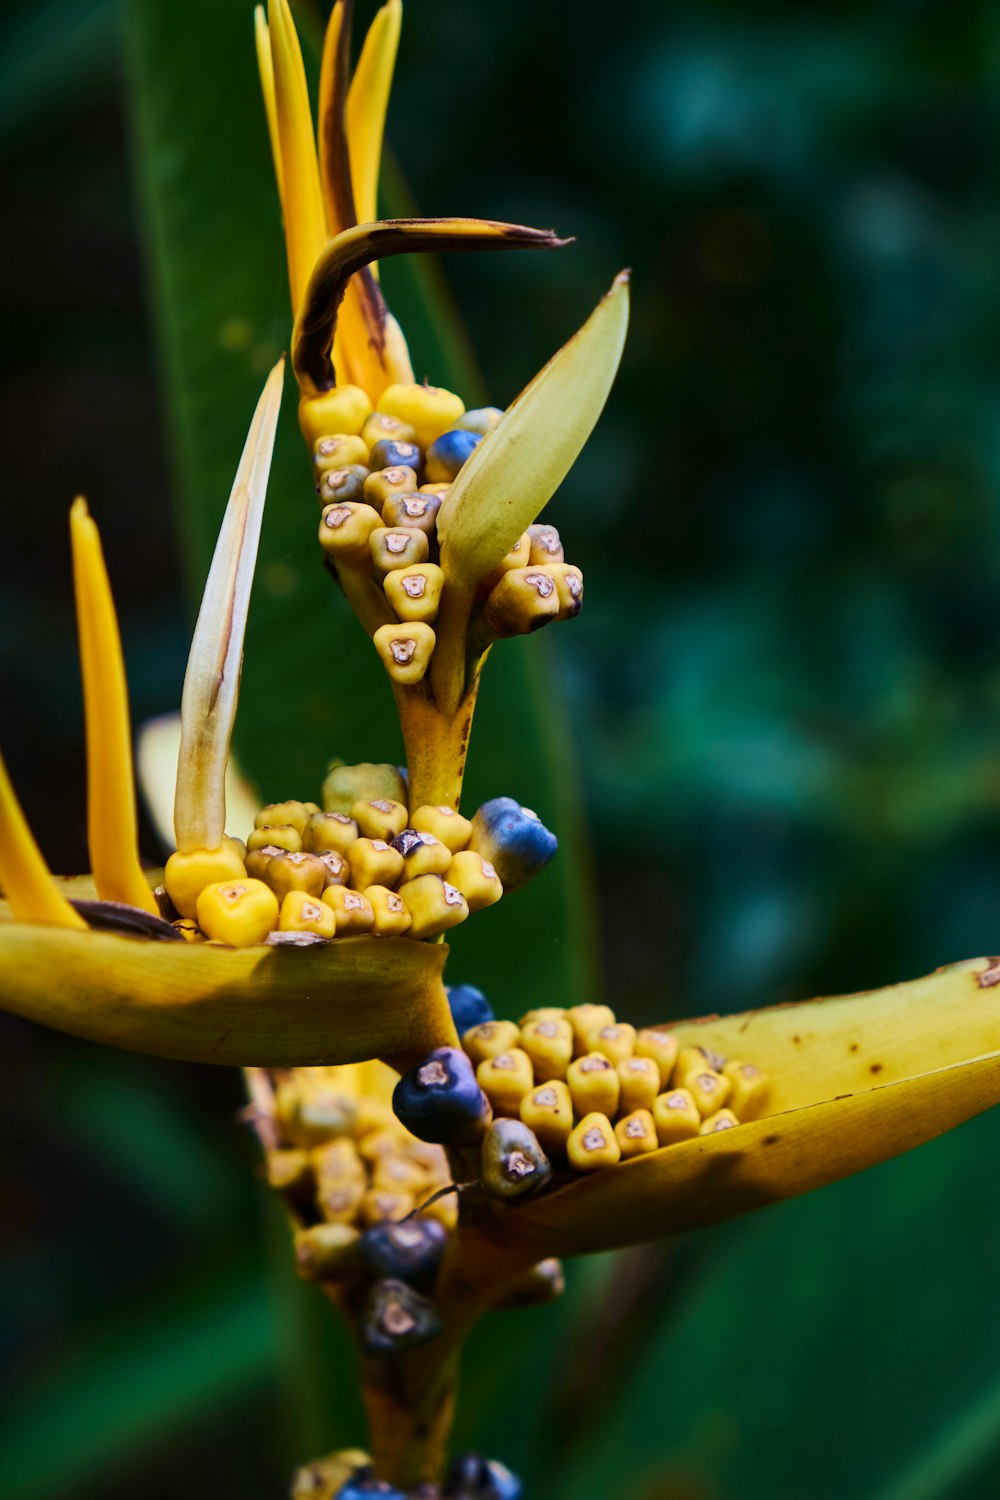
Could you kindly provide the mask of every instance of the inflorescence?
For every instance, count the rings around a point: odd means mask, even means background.
[[[459,396],[438,387],[396,384],[381,393],[376,410],[360,387],[344,386],[302,403],[299,417],[312,448],[316,487],[323,510],[319,528],[319,543],[332,561],[377,579],[396,622],[384,623],[374,631],[374,644],[391,679],[404,687],[423,680],[436,644],[435,628],[444,577],[439,561],[437,518],[451,485],[480,442],[503,415],[496,407],[466,411]],[[566,562],[557,528],[538,522],[528,528],[494,570],[480,581],[470,629],[470,648],[478,656],[496,639],[527,633],[551,621],[576,616],[583,602],[583,579],[580,569]]]
[[[311,942],[367,934],[425,939],[440,935],[527,881],[553,857],[558,843],[536,814],[510,798],[492,798],[468,820],[449,805],[408,808],[406,775],[392,764],[335,765],[324,780],[321,803],[291,800],[262,807],[245,843],[229,838],[221,851],[173,855],[166,869],[166,892],[179,916],[176,926],[191,941],[211,940],[236,947],[265,942]]]

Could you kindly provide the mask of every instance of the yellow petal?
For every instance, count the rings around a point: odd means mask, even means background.
[[[532,248],[557,248],[569,243],[550,232],[494,221],[460,218],[385,220],[344,230],[328,243],[315,265],[296,318],[292,344],[293,367],[301,388],[310,394],[330,388],[331,380],[329,356],[341,302],[350,278],[377,259],[392,255],[427,251]],[[371,323],[368,332],[376,356],[381,360],[386,338],[384,326]],[[384,322],[385,310],[380,298],[380,317]]]
[[[377,215],[377,191],[385,121],[400,33],[402,17],[402,0],[390,0],[377,13],[368,31],[348,94],[346,110],[347,135],[357,218],[362,223],[374,221]]]
[[[259,3],[254,10],[255,44],[262,94],[264,101],[276,181],[280,201],[284,200],[281,147],[275,93],[274,69],[270,37],[264,6]]]
[[[262,946],[240,949],[128,937],[102,931],[79,931],[0,921],[0,1005],[18,1015],[101,1043],[174,1059],[232,1065],[290,1066],[363,1061],[381,1055],[409,1067],[436,1046],[457,1043],[441,978],[447,947],[400,939],[350,938],[303,947]]]
[[[293,313],[297,310],[313,266],[328,238],[310,105],[301,52],[287,0],[268,0],[268,15],[281,162],[281,185],[289,275]]]
[[[70,524],[85,711],[88,787],[88,841],[92,871],[101,899],[125,903],[157,913],[157,907],[139,860],[130,721],[125,673],[120,636],[98,530],[82,497],[72,505]]]
[[[590,318],[521,393],[464,464],[440,512],[441,563],[447,577],[461,588],[474,585],[497,565],[539,513],[565,477],[591,433],[604,406],[620,360],[627,327],[629,303],[627,273],[622,273]]]
[[[321,65],[319,92],[319,166],[329,234],[334,236],[357,223],[346,120],[350,59],[352,0],[335,0],[325,34]]]
[[[0,885],[14,917],[23,922],[51,924],[69,929],[84,929],[86,925],[61,892],[49,871],[28,826],[13,789],[4,761],[0,755]]]
[[[698,1228],[830,1183],[913,1148],[1000,1102],[1000,970],[993,959],[977,959],[890,989],[672,1028],[685,1041],[727,1049],[766,1068],[775,1083],[773,1101],[765,1118],[663,1149],[567,1185],[520,1209],[508,1232],[512,1245],[525,1254],[559,1254],[609,1249]]]
[[[219,535],[194,634],[182,692],[182,731],[174,809],[175,832],[179,849],[217,849],[225,833],[225,776],[237,703],[247,614],[282,390],[284,360],[271,371],[255,411]]]

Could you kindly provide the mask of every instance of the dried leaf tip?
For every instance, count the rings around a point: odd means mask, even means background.
[[[179,850],[219,849],[225,833],[225,776],[236,709],[248,608],[282,391],[284,357],[272,369],[255,410],[217,542],[195,630],[184,683],[181,710],[182,730],[174,808],[175,833]]]

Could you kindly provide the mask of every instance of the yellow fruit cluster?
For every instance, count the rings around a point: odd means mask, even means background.
[[[495,1116],[518,1118],[533,1132],[543,1150],[575,1172],[589,1172],[757,1117],[766,1104],[770,1086],[766,1073],[752,1062],[725,1058],[700,1047],[682,1047],[669,1029],[658,1027],[639,1029],[618,1020],[608,1006],[584,1004],[568,1008],[546,1008],[529,1012],[519,1023],[496,1020],[483,1023],[464,1033],[462,1045],[476,1067],[478,1081],[491,1103]]]
[[[457,1221],[457,1197],[452,1192],[435,1199],[433,1195],[452,1181],[445,1148],[417,1140],[396,1119],[387,1098],[344,1088],[341,1068],[298,1068],[279,1078],[275,1096],[275,1122],[280,1144],[266,1153],[267,1182],[286,1200],[296,1226],[296,1255],[300,1274],[312,1280],[335,1279],[355,1272],[357,1242],[365,1229],[404,1218],[423,1204],[422,1215],[451,1230]]]
[[[207,858],[196,892],[192,873],[192,900],[182,908],[168,880],[168,889],[184,919],[177,924],[189,941],[208,939],[238,947],[269,941],[311,941],[367,934],[423,939],[437,936],[500,899],[504,888],[492,862],[475,848],[480,835],[475,824],[448,806],[425,806],[410,812],[400,797],[406,788],[394,767],[373,768],[393,775],[389,789],[398,796],[344,796],[337,788],[350,783],[354,772],[372,768],[341,767],[329,774],[326,786],[340,778],[327,799],[335,807],[326,811],[317,803],[292,800],[263,807],[245,844],[227,839],[224,868]]]
[[[395,619],[374,630],[374,644],[392,680],[412,686],[425,676],[436,644],[435,626],[444,579],[439,559],[437,518],[459,471],[503,413],[493,407],[466,412],[459,397],[443,389],[420,385],[393,385],[381,394],[377,411],[359,388],[344,385],[303,405],[299,412],[307,439],[312,445],[316,487],[323,509],[319,527],[320,546],[338,566],[362,571],[378,582]],[[480,651],[497,638],[527,633],[550,621],[575,616],[582,606],[583,584],[581,570],[565,562],[560,536],[553,526],[535,524],[524,533],[498,566],[480,582],[471,637]]]

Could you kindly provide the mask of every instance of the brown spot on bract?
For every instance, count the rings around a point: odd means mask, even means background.
[[[764,1137],[763,1137],[761,1142],[762,1146],[768,1146],[773,1145],[779,1142],[780,1138],[777,1134],[770,1134]]]
[[[793,1035],[792,1040],[793,1044],[797,1046],[801,1045],[801,1037],[797,1035]]]
[[[855,1042],[850,1044],[849,1051],[853,1054],[858,1052],[859,1048],[859,1043]]]
[[[882,1063],[874,1063],[870,1065],[870,1072],[873,1074],[877,1074],[882,1071],[883,1067]]]

